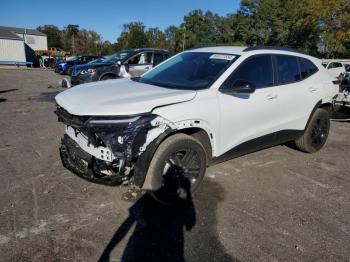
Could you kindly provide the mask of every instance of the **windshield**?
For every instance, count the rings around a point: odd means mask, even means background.
[[[104,62],[110,63],[108,62],[110,62],[114,63],[120,60],[121,60],[126,57],[130,54],[131,54],[131,51],[122,51],[118,52],[114,54],[113,54],[107,58]]]
[[[99,58],[98,58],[94,60],[87,63],[88,64],[100,63],[105,61],[107,59],[103,57]]]
[[[196,90],[209,88],[210,85],[224,72],[237,56],[230,54],[224,54],[201,52],[185,52],[168,60],[142,76],[139,80],[140,82],[164,87],[178,89],[183,89]]]

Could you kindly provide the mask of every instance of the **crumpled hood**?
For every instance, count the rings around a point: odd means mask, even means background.
[[[164,88],[152,85],[136,82],[129,79],[119,79],[115,80],[109,80],[89,83],[76,86],[65,91],[59,94],[55,97],[57,104],[66,110],[71,114],[76,115],[86,115],[90,116],[95,115],[129,115],[150,112],[156,107],[192,100],[196,96],[196,91],[190,90],[181,90]]]

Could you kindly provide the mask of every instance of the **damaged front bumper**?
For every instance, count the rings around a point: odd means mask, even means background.
[[[55,112],[58,116],[58,120],[65,124],[65,134],[61,142],[60,153],[63,165],[74,173],[83,178],[94,182],[107,185],[134,184],[141,187],[144,182],[149,163],[159,141],[172,129],[171,124],[159,116],[151,114],[145,114],[136,116],[124,117],[103,117],[75,116],[70,114],[59,106]]]

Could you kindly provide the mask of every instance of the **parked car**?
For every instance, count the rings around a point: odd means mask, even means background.
[[[99,183],[112,185],[127,184],[151,190],[158,199],[167,199],[167,188],[180,187],[177,181],[185,179],[189,181],[192,191],[198,187],[204,175],[207,166],[264,148],[293,141],[298,149],[310,153],[320,150],[326,142],[330,127],[329,115],[332,108],[333,97],[339,92],[339,81],[329,75],[319,59],[287,49],[262,47],[226,47],[201,48],[186,51],[174,56],[138,78],[126,78],[113,81],[105,81],[80,85],[67,90],[56,96],[58,118],[65,126],[65,132],[60,149],[63,165],[70,170],[83,178]],[[184,191],[179,189],[178,194]]]
[[[346,108],[349,109],[350,109],[350,72],[346,72],[343,76],[341,80],[341,83],[339,93],[335,99],[334,103],[334,107],[335,111],[338,111]],[[350,118],[348,114],[345,118],[344,118],[343,114],[341,117],[341,121],[342,120],[350,121]],[[335,113],[334,116],[336,116],[339,114]],[[337,117],[335,117],[339,119],[336,120],[339,120],[340,119]]]
[[[345,66],[342,63],[338,62],[323,62],[322,64],[328,71],[331,75],[335,77],[339,77],[342,74],[346,72]]]
[[[105,60],[98,63],[90,63],[82,65],[77,65],[73,67],[71,77],[71,84],[74,85],[85,83],[122,77],[136,77],[141,75],[153,67],[157,65],[171,56],[170,52],[166,50],[154,49],[132,49],[128,50],[124,50],[114,54]]]
[[[101,56],[91,55],[76,55],[78,56],[74,56],[67,58],[65,62],[56,64],[55,68],[55,72],[62,74],[69,74],[71,69],[74,65],[85,64],[99,58],[101,58]]]

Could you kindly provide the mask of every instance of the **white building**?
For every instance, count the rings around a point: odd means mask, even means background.
[[[24,41],[22,38],[15,34],[9,31],[0,28],[0,64],[14,64],[15,62],[20,63],[25,63],[26,61],[25,48]]]
[[[47,41],[47,36],[39,31],[34,29],[30,29],[0,26],[0,64],[24,64],[27,62],[31,63],[35,61],[36,57],[34,51],[39,50],[48,50]]]

